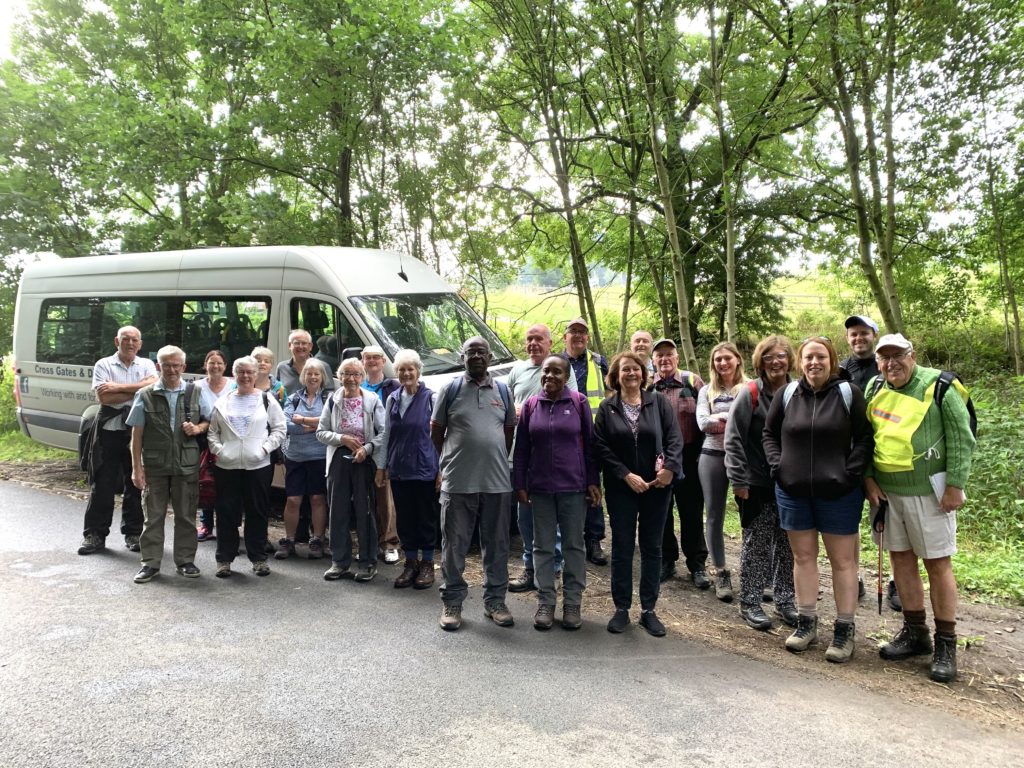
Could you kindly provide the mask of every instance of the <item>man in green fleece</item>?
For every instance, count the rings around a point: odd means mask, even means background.
[[[913,344],[900,334],[881,336],[874,352],[884,383],[869,394],[867,408],[875,439],[873,462],[865,476],[865,492],[873,506],[887,499],[889,506],[885,524],[885,543],[889,552],[898,593],[902,597],[904,625],[894,639],[879,650],[882,659],[895,660],[934,653],[930,669],[931,680],[950,683],[956,676],[956,624],[957,588],[950,557],[956,552],[956,512],[965,502],[964,488],[969,476],[975,443],[965,402],[966,390],[951,386],[939,406],[933,394],[941,371],[917,365]],[[925,622],[924,590],[917,559],[922,559],[927,572],[935,624],[934,647]]]

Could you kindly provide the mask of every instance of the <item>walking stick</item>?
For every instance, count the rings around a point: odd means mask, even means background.
[[[877,582],[877,595],[878,613],[882,616],[883,588],[884,546],[884,539],[885,517],[888,504],[887,500],[881,500],[872,524],[873,529],[879,534],[878,551]]]

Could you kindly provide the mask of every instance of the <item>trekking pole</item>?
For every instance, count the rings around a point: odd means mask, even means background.
[[[884,548],[884,538],[885,516],[888,504],[887,500],[881,500],[878,508],[873,520],[872,525],[873,530],[879,534],[878,551],[877,582],[877,594],[878,612],[881,617],[882,612],[883,588]]]

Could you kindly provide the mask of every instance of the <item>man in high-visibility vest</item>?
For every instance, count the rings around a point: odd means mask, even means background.
[[[605,382],[608,371],[608,362],[605,357],[589,350],[589,327],[584,318],[580,317],[569,322],[564,336],[565,350],[562,356],[568,360],[575,376],[578,391],[585,394],[591,407],[592,413],[596,415],[598,406],[606,394]],[[588,507],[585,526],[585,538],[587,559],[597,565],[606,565],[608,561],[603,551],[601,542],[605,537],[605,521],[602,506]]]
[[[956,622],[957,588],[950,557],[956,552],[956,512],[965,502],[964,488],[969,476],[975,442],[964,392],[951,386],[938,403],[934,392],[941,371],[917,365],[913,344],[900,334],[883,335],[875,348],[876,360],[885,382],[867,394],[868,415],[874,434],[873,460],[865,475],[865,491],[873,507],[888,499],[884,536],[903,609],[904,625],[892,641],[879,650],[883,660],[901,660],[912,656],[933,654],[929,677],[938,682],[951,682],[956,676]],[[935,627],[934,646],[925,622],[924,592],[917,559],[922,559],[928,576]]]

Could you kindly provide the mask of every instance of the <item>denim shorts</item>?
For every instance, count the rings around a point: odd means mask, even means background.
[[[776,484],[776,495],[781,527],[788,531],[816,530],[822,533],[837,535],[849,535],[858,533],[863,510],[865,497],[862,489],[859,485],[843,496],[836,499],[804,498],[791,496]]]
[[[326,494],[326,459],[317,459],[306,461],[292,461],[286,459],[285,493],[287,497],[313,496]]]

